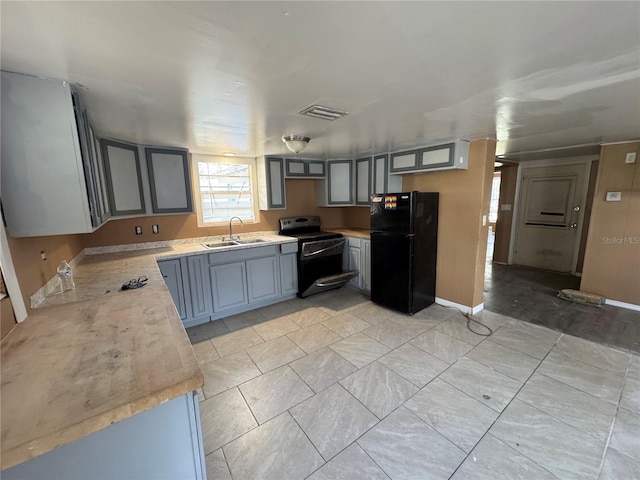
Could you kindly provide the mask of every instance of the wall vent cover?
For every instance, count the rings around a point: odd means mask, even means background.
[[[307,116],[324,119],[329,121],[333,121],[344,116],[348,114],[348,112],[339,110],[333,108],[317,105],[313,105],[299,112],[301,114]]]

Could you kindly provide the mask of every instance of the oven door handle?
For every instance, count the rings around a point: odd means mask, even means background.
[[[311,252],[303,254],[303,258],[315,256],[321,254],[325,252],[334,249],[341,248],[345,245],[345,240],[341,240],[339,243],[335,243],[327,247]]]

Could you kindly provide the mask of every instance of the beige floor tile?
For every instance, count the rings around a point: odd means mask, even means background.
[[[258,367],[264,373],[304,356],[304,352],[287,337],[283,336],[262,344],[257,345],[248,349],[247,352]]]
[[[391,350],[361,332],[328,346],[333,350],[357,367],[361,368],[377,359]]]
[[[443,371],[449,367],[449,364],[409,344],[405,344],[390,352],[378,359],[378,361],[394,371],[418,387],[422,387],[432,380]]]
[[[200,403],[200,412],[204,450],[205,455],[213,452],[257,426],[256,421],[237,387],[207,399]]]
[[[212,342],[210,340],[206,340],[192,345],[192,347],[200,364],[204,364],[216,360],[220,358],[214,347]]]
[[[308,478],[308,480],[389,480],[389,478],[375,463],[356,442],[348,447]]]
[[[371,326],[369,323],[349,313],[344,313],[323,321],[322,324],[339,335],[344,338],[348,337]]]
[[[454,363],[462,356],[472,349],[473,345],[467,343],[438,331],[430,330],[412,340],[410,344],[450,364]]]
[[[263,339],[266,342],[279,337],[296,331],[300,329],[300,327],[285,316],[272,320],[262,322],[253,326],[254,331],[260,335]]]
[[[232,480],[229,469],[221,449],[218,449],[205,457],[205,461],[207,474],[207,478],[219,480]]]
[[[345,359],[340,355],[329,348],[324,348],[297,360],[293,361],[290,365],[303,380],[317,393],[356,371],[356,367]]]
[[[303,328],[316,324],[331,317],[328,313],[324,312],[316,307],[308,307],[303,309],[298,310],[288,315],[287,317],[299,326]]]
[[[307,353],[311,353],[324,347],[341,340],[341,336],[321,324],[315,324],[297,331],[288,335],[289,338]]]
[[[265,341],[251,328],[246,328],[240,330],[234,331],[221,336],[215,337],[212,340],[214,346],[220,357],[224,357],[262,343]]]
[[[205,381],[203,391],[208,398],[228,389],[261,375],[262,373],[256,366],[246,352],[242,351],[222,358],[218,360],[205,365],[201,366]]]

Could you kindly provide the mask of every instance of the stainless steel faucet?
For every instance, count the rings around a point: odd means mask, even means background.
[[[229,223],[229,240],[233,241],[234,240],[232,232],[232,221],[235,219],[239,220],[241,224],[242,225],[243,225],[243,221],[240,217],[234,216],[230,218]],[[238,239],[239,241],[239,236]]]

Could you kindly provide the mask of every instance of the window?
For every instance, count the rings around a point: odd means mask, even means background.
[[[495,224],[497,221],[499,206],[500,187],[501,177],[501,172],[495,172],[493,177],[491,194],[490,205],[489,222]]]
[[[227,223],[231,217],[236,216],[245,221],[252,222],[256,220],[255,205],[255,193],[253,183],[255,168],[255,159],[239,159],[206,155],[193,155],[197,177],[197,188],[195,193],[197,197],[199,226],[220,223]]]

